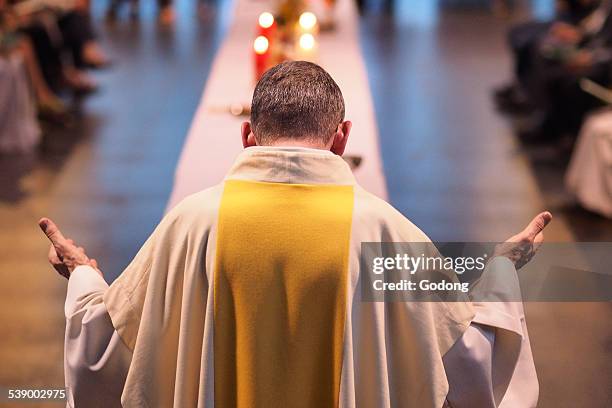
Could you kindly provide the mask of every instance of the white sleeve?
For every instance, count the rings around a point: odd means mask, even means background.
[[[72,273],[69,280],[65,306],[66,325],[64,366],[66,386],[68,390],[68,405],[79,407],[120,407],[120,399],[128,369],[131,361],[131,352],[122,341],[113,326],[109,315],[102,299],[108,285],[96,270],[88,266],[79,266]]]
[[[476,407],[482,408],[513,407],[529,408],[537,405],[539,387],[528,334],[522,302],[517,302],[518,279],[513,265],[508,259],[500,259],[492,262],[494,267],[507,269],[507,276],[517,277],[512,281],[504,280],[508,296],[506,302],[499,292],[495,302],[474,302],[475,316],[471,325],[462,336],[444,356],[444,364],[449,384],[448,403],[453,408]],[[513,287],[508,289],[509,281]]]

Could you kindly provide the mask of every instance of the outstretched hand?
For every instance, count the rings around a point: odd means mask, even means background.
[[[552,214],[548,210],[537,215],[528,225],[523,231],[511,237],[505,242],[496,246],[493,256],[503,256],[507,257],[514,263],[517,270],[529,262],[533,257],[544,240],[543,230],[549,224],[552,219]]]
[[[54,222],[47,218],[42,218],[39,222],[39,226],[51,242],[48,254],[49,261],[59,274],[68,279],[75,268],[82,265],[88,265],[94,268],[101,274],[96,260],[88,258],[83,248],[78,246],[70,239],[65,238]]]

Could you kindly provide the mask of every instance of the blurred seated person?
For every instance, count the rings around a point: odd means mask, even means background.
[[[18,29],[17,18],[5,0],[0,0],[0,61],[4,67],[5,78],[9,77],[14,78],[22,76],[12,71],[19,70],[25,70],[29,82],[38,107],[38,112],[44,116],[63,115],[66,111],[66,107],[62,101],[48,86],[43,76],[31,43],[27,37],[19,33]],[[24,106],[30,103],[23,101],[27,97],[16,91],[19,95],[15,98],[15,106]],[[0,88],[8,91],[10,83],[1,83]],[[26,125],[29,120],[29,116],[22,119]],[[13,87],[22,89],[20,84],[13,84]],[[21,110],[28,111],[28,107]],[[2,80],[9,81],[7,78]]]
[[[36,111],[31,97],[25,65],[29,63],[21,50],[22,40],[11,30],[10,15],[5,0],[0,0],[0,153],[24,153],[33,149],[39,141],[40,133],[36,119]]]
[[[60,13],[57,22],[63,38],[64,43],[71,53],[74,65],[78,68],[99,68],[107,66],[110,62],[96,38],[90,14],[90,0],[72,0],[73,4],[71,8]]]
[[[566,36],[568,28],[580,27],[600,5],[601,0],[556,0],[556,18],[551,21],[529,21],[515,25],[509,32],[508,40],[513,56],[514,63],[513,70],[515,78],[509,84],[495,90],[495,99],[500,109],[510,111],[519,111],[529,104],[524,91],[526,79],[533,70],[534,55],[543,39],[550,35],[557,36]]]
[[[16,54],[7,58],[0,56],[0,154],[15,153],[26,153],[32,151],[37,145],[40,139],[40,131],[36,117],[36,110],[32,100],[28,82],[23,65],[24,61]]]
[[[601,101],[580,89],[580,80],[585,77],[603,86],[610,86],[612,77],[612,1],[604,0],[578,27],[567,24],[559,24],[543,39],[534,58],[534,66],[525,81],[530,100],[542,115],[542,119],[533,130],[534,136],[555,139],[565,135],[573,136],[577,134],[586,113],[602,105]]]
[[[585,120],[575,144],[565,176],[565,184],[567,191],[571,193],[582,207],[607,218],[612,219],[612,170],[612,120],[612,110],[601,110],[590,115]]]
[[[139,0],[110,0],[109,8],[108,8],[106,16],[107,20],[112,22],[116,20],[119,9],[123,3],[129,3],[130,9],[130,18],[137,19],[139,14],[138,10],[139,8]],[[168,26],[173,24],[175,20],[175,12],[172,4],[172,0],[157,0],[158,6],[158,20],[161,25]]]
[[[58,92],[66,88],[79,93],[89,93],[96,90],[97,86],[85,71],[86,68],[99,68],[107,65],[108,61],[95,39],[92,25],[89,16],[89,3],[85,0],[16,0],[14,4],[14,8],[19,18],[20,31],[26,35],[32,43],[44,77],[51,88]]]

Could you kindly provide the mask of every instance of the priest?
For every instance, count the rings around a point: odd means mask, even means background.
[[[430,242],[425,234],[391,206],[360,187],[342,156],[349,137],[352,123],[344,119],[344,101],[338,85],[320,66],[306,62],[285,62],[266,71],[254,90],[250,120],[241,126],[243,150],[221,184],[187,197],[167,214],[123,273],[109,287],[96,261],[64,235],[50,219],[42,218],[39,225],[50,240],[49,261],[69,281],[66,299],[65,374],[70,406],[83,407],[455,407],[536,407],[538,386],[522,304],[510,297],[492,302],[448,301],[365,302],[359,296],[362,242]],[[542,231],[552,217],[545,211],[500,249],[486,267],[506,268],[516,281],[515,266],[527,262],[543,239]]]

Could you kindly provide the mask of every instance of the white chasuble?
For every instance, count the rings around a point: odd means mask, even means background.
[[[492,353],[505,356],[503,367],[480,367],[483,374],[471,390],[492,406],[503,406],[503,399],[523,398],[524,406],[535,406],[537,387],[522,308],[515,305],[496,323],[490,308],[482,327],[478,327],[480,306],[467,302],[367,302],[359,300],[361,242],[429,242],[428,237],[388,204],[358,187],[346,162],[331,153],[307,148],[247,148],[238,158],[223,184],[190,196],[170,211],[120,277],[109,288],[79,289],[88,272],[79,268],[69,283],[66,377],[74,401],[81,401],[104,365],[117,367],[117,385],[107,389],[107,399],[115,392],[125,407],[441,407],[455,402],[457,407],[464,406],[464,383],[450,379],[446,360],[450,348],[468,348],[463,357],[486,353],[493,362]],[[90,361],[78,352],[87,341],[82,314],[90,313],[90,331],[98,313],[102,326],[109,327],[113,347]],[[503,373],[495,376],[504,380],[493,383],[488,372]],[[522,373],[523,382],[512,377],[516,369]],[[454,362],[456,368],[464,365],[460,358]],[[480,343],[477,353],[471,343]]]

